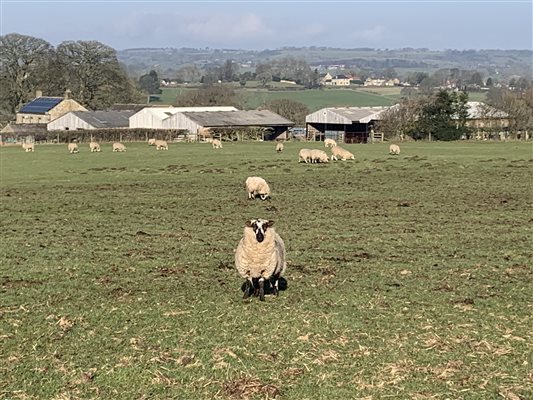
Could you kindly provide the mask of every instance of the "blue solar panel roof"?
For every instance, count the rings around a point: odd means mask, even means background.
[[[21,108],[19,112],[22,113],[40,114],[44,114],[49,111],[60,103],[64,99],[60,97],[40,97],[35,99]]]

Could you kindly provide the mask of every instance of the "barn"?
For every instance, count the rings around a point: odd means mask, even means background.
[[[269,110],[235,110],[233,111],[186,112],[180,112],[172,116],[176,123],[176,129],[183,129],[187,130],[193,134],[197,134],[201,128],[213,128],[219,131],[225,131],[234,130],[238,128],[262,128],[262,139],[267,140],[273,140],[284,134],[288,128],[294,125],[293,122]]]
[[[376,121],[380,119],[381,114],[391,107],[333,107],[331,108],[324,108],[317,111],[306,116],[306,125],[307,135],[310,140],[323,140],[330,137],[338,142],[353,143],[367,143],[373,135],[373,127]]]
[[[134,114],[129,119],[129,127],[132,128],[159,129],[181,129],[171,117],[180,112],[201,112],[224,111],[233,111],[238,110],[234,107],[228,106],[213,106],[209,107],[146,107]]]
[[[129,117],[133,115],[134,111],[73,111],[62,116],[47,124],[47,131],[68,130],[72,131],[81,129],[85,130],[89,130],[115,128],[129,128]]]
[[[16,114],[16,124],[45,124],[56,119],[65,114],[72,111],[87,111],[84,107],[74,100],[70,98],[70,92],[68,89],[65,93],[64,97],[55,97],[43,96],[41,91],[36,91],[36,98],[23,106]]]

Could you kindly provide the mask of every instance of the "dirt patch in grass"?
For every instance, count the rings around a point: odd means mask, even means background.
[[[224,382],[223,387],[224,394],[233,399],[250,399],[259,396],[266,398],[277,398],[282,393],[279,387],[275,385],[262,382],[257,378],[245,376],[240,378],[234,379]]]

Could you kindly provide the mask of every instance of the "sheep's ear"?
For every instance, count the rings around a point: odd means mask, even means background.
[[[266,225],[268,227],[272,227],[274,225],[274,221],[270,220],[269,220]]]
[[[251,228],[252,226],[252,222],[249,220],[248,219],[245,223],[245,226]]]

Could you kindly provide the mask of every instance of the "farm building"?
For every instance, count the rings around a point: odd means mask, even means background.
[[[373,134],[373,126],[375,122],[380,119],[380,115],[390,107],[336,107],[334,108],[324,108],[317,111],[306,116],[306,128],[309,140],[323,140],[326,138],[330,138],[339,142],[352,143],[366,143]]]
[[[64,97],[53,97],[43,96],[41,91],[36,91],[36,98],[23,106],[16,114],[16,124],[46,124],[67,113],[73,111],[87,111],[84,107],[74,100],[70,98],[70,92],[68,89],[65,93]]]
[[[249,110],[247,111],[236,110],[232,111],[187,112],[180,112],[172,116],[176,123],[175,129],[183,129],[187,130],[193,134],[197,134],[201,128],[215,128],[225,130],[239,128],[246,128],[255,127],[268,129],[268,133],[263,132],[265,140],[272,140],[285,133],[289,127],[294,126],[293,122],[269,110]]]
[[[497,109],[480,102],[473,102],[467,102],[468,114],[466,125],[474,131],[474,138],[480,139],[484,139],[493,134],[498,134],[500,138],[505,137],[507,134],[509,126],[509,115],[503,111]]]
[[[134,114],[129,119],[129,127],[132,128],[159,129],[182,129],[170,118],[174,115],[180,112],[201,112],[224,111],[233,111],[238,110],[234,107],[226,106],[214,106],[212,107],[146,107]]]
[[[129,128],[129,117],[133,115],[134,111],[72,111],[48,123],[47,128],[48,131],[63,130],[77,130],[82,129],[87,130],[117,128]]]

